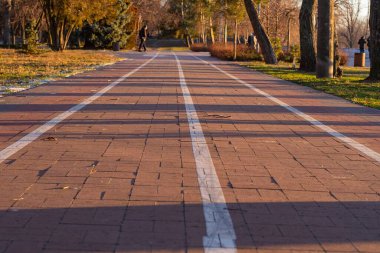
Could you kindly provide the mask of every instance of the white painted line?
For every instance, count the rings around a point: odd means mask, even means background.
[[[317,120],[311,116],[293,107],[271,95],[257,88],[253,85],[246,82],[227,72],[223,70],[217,66],[202,59],[196,56],[192,56],[201,61],[205,64],[209,65],[221,72],[232,79],[242,84],[256,92],[267,98],[307,121],[334,137],[335,137],[345,143],[356,149],[364,154],[369,157],[380,163],[380,154],[373,150],[358,142],[351,138],[350,138]]]
[[[79,104],[62,113],[53,119],[49,121],[32,132],[28,134],[16,142],[1,151],[0,152],[0,164],[13,155],[37,139],[42,135],[64,120],[85,107],[86,106],[92,103],[118,84],[137,72],[148,64],[155,59],[158,55],[158,53],[149,60],[137,68],[128,73],[121,77],[117,80],[104,88],[92,96],[86,99]]]
[[[176,59],[179,73],[180,83],[185,103],[186,110],[192,141],[193,153],[195,158],[199,184],[200,188],[207,233],[203,239],[204,250],[208,253],[232,253],[236,252],[236,237],[233,224],[219,180],[208,148],[198,116],[189,90],[187,86],[184,74],[180,61],[177,56],[173,53]]]

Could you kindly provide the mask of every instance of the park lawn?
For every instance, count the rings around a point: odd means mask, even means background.
[[[47,51],[47,52],[35,55],[28,55],[12,49],[0,49],[0,93],[6,94],[40,85],[45,82],[58,79],[83,72],[87,70],[91,70],[99,66],[114,63],[122,59],[109,52],[105,51],[68,50],[61,52],[55,52]]]
[[[317,79],[314,73],[299,72],[291,67],[291,64],[281,63],[278,65],[267,65],[261,62],[240,63],[240,64],[250,68],[273,76],[285,80],[302,85],[331,94],[338,96],[358,104],[378,109],[380,109],[380,82],[372,83],[362,82],[369,76],[369,68],[362,68],[344,67],[344,77],[340,79]]]

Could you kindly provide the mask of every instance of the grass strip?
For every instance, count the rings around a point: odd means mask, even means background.
[[[93,69],[100,66],[114,63],[122,59],[109,52],[105,51],[72,50],[68,50],[63,52],[47,52],[35,55],[24,54],[12,49],[0,49],[0,92],[7,94],[12,92],[37,86],[45,82],[62,78]]]
[[[301,72],[291,67],[291,64],[281,63],[278,65],[267,65],[261,62],[243,62],[239,64],[247,67],[275,77],[318,90],[341,97],[354,103],[378,109],[380,109],[380,82],[374,83],[363,82],[369,74],[369,68],[362,68],[344,67],[344,77],[339,79],[320,79],[316,78],[315,73],[311,73]]]

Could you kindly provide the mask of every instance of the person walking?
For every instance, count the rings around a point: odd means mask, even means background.
[[[366,41],[364,38],[365,37],[361,37],[358,43],[360,47],[360,53],[365,53],[365,49]]]
[[[251,48],[255,48],[255,40],[254,33],[251,33],[248,37],[248,46]]]
[[[139,46],[139,52],[143,51],[142,50],[142,48],[144,48],[144,52],[148,51],[147,50],[146,47],[147,33],[147,29],[148,29],[147,25],[144,25],[140,31],[139,32],[140,45]]]

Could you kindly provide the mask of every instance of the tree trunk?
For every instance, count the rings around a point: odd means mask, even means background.
[[[317,61],[317,78],[333,78],[334,47],[334,0],[319,0],[318,5],[318,28]]]
[[[219,43],[223,43],[224,37],[223,39],[224,33],[224,17],[221,13],[218,18],[218,41]]]
[[[338,35],[336,27],[337,27],[335,21],[334,24],[334,55],[333,72],[333,76],[335,77],[339,77],[338,74],[338,70],[340,63],[341,57],[340,59],[339,50],[339,44]]]
[[[5,2],[3,2],[3,7],[4,5],[3,12],[3,42],[5,46],[10,46],[11,44],[11,19],[10,21],[11,11],[12,5],[11,0],[5,0]]]
[[[63,46],[63,50],[65,50],[67,48],[70,37],[74,29],[74,25],[71,25],[64,34],[64,38],[63,39],[64,43]]]
[[[14,46],[16,45],[16,29],[12,27],[11,30],[11,45]]]
[[[374,80],[380,80],[380,1],[378,0],[371,0],[370,15],[370,49],[371,67],[369,79]]]
[[[227,18],[225,18],[224,29],[224,43],[227,44],[228,42],[228,27]]]
[[[26,45],[26,34],[25,30],[26,26],[26,21],[24,17],[21,22],[21,31],[22,45]]]
[[[52,10],[45,10],[45,15],[48,27],[50,41],[50,45],[49,45],[53,51],[63,51],[66,49],[69,38],[74,28],[74,26],[68,26],[66,19],[62,20],[58,17],[56,15],[52,14]]]
[[[290,51],[291,37],[291,31],[290,26],[291,22],[291,18],[289,16],[288,21],[288,25],[287,23],[288,28],[287,31],[288,29],[287,34],[287,52],[290,53],[291,49]]]
[[[227,44],[228,42],[228,16],[227,12],[228,8],[228,0],[225,0],[225,5],[224,22],[224,43]]]
[[[187,34],[185,35],[186,39],[186,44],[188,48],[190,48],[192,44],[191,42],[192,42],[190,35]]]
[[[277,59],[272,46],[268,37],[264,30],[262,25],[261,25],[257,11],[252,1],[253,0],[244,0],[245,6],[251,22],[254,32],[259,44],[264,57],[265,62],[268,64],[278,64]]]
[[[313,15],[315,3],[315,0],[303,0],[299,18],[300,28],[300,47],[301,55],[300,66],[300,70],[314,72],[316,69],[316,56],[314,44],[314,32]]]
[[[202,43],[207,43],[206,38],[205,40],[206,35],[205,28],[205,17],[203,12],[201,9],[201,37]]]
[[[215,44],[215,38],[213,25],[213,21],[212,17],[210,17],[209,22],[210,27],[210,31],[211,43],[214,44]]]
[[[234,41],[234,55],[233,60],[235,61],[237,58],[237,49],[238,33],[238,21],[239,20],[235,19],[235,26]]]

